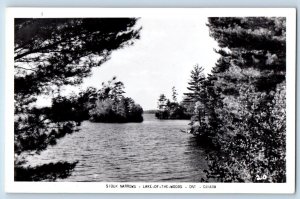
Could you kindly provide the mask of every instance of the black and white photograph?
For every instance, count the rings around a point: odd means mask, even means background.
[[[243,9],[222,10],[186,9],[181,10],[163,9],[123,9],[126,14],[120,14],[120,9],[93,9],[83,9],[82,16],[78,9],[69,15],[61,9],[56,16],[55,9],[36,9],[31,13],[23,9],[23,14],[11,14],[9,27],[13,34],[8,42],[9,54],[7,67],[10,71],[8,91],[10,95],[8,107],[12,115],[6,135],[7,146],[6,155],[8,174],[11,183],[26,183],[45,183],[49,184],[80,183],[85,185],[101,183],[100,192],[122,192],[122,188],[128,192],[231,192],[235,188],[228,189],[222,188],[223,184],[227,186],[240,185],[244,188],[236,192],[257,192],[254,190],[246,190],[247,185],[256,187],[261,192],[271,190],[270,186],[279,187],[277,191],[294,190],[295,104],[295,19],[295,9],[279,9],[269,10],[249,9],[243,14]]]

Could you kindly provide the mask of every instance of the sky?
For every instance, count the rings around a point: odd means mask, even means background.
[[[157,109],[157,101],[160,94],[164,94],[171,100],[172,87],[175,86],[178,93],[177,99],[181,101],[184,92],[187,92],[187,87],[193,65],[198,64],[205,69],[205,73],[209,73],[219,57],[212,49],[217,48],[217,42],[209,36],[209,31],[207,25],[207,18],[171,18],[153,17],[151,18],[140,18],[137,24],[143,26],[140,35],[140,39],[135,41],[134,45],[123,48],[113,52],[110,59],[99,67],[93,69],[92,76],[86,78],[79,89],[84,89],[90,86],[100,88],[102,82],[106,82],[116,76],[118,80],[123,82],[125,87],[125,96],[130,97],[137,103],[141,105],[144,110]],[[74,88],[66,87],[64,91],[66,93],[73,91],[79,90],[78,87]]]

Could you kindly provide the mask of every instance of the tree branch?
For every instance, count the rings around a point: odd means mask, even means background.
[[[15,66],[15,68],[19,68],[25,70],[30,70],[36,72],[38,71],[34,69],[31,69],[18,66]]]

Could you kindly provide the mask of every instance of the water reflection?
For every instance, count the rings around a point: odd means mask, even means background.
[[[188,142],[186,154],[187,155],[189,156],[189,163],[191,167],[192,167],[195,174],[193,179],[192,182],[199,182],[204,180],[205,174],[203,170],[207,169],[206,152],[205,154],[206,148],[206,147],[202,145],[200,140],[197,137],[191,136],[188,138]]]
[[[91,123],[87,121],[83,123],[79,132],[69,135],[61,140],[57,145],[46,150],[39,156],[35,156],[30,160],[30,164],[35,165],[43,164],[48,162],[64,160],[67,161],[79,161],[72,175],[61,181],[76,181],[119,182],[199,182],[204,175],[203,170],[206,168],[204,151],[201,147],[197,146],[197,142],[192,135],[180,132],[187,128],[189,121],[185,120],[159,120],[155,119],[154,115],[145,114],[143,123],[112,124],[100,123]]]

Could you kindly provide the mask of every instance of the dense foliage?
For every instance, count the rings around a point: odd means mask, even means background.
[[[195,124],[196,121],[200,123],[205,118],[204,116],[205,112],[204,109],[199,109],[200,105],[202,107],[205,102],[202,100],[206,100],[205,96],[205,88],[202,86],[205,81],[204,69],[198,65],[195,65],[192,71],[191,72],[190,81],[188,82],[188,86],[187,88],[189,92],[185,93],[184,94],[184,99],[181,103],[181,104],[186,110],[190,115],[193,115],[192,120]]]
[[[246,17],[244,18],[209,18],[209,24],[210,34],[219,44],[220,49],[215,51],[221,55],[211,73],[205,80],[201,80],[202,93],[196,103],[196,113],[191,123],[191,133],[203,140],[209,141],[215,150],[208,154],[209,168],[206,172],[209,180],[215,180],[223,182],[286,182],[286,162],[285,158],[286,144],[286,134],[285,91],[286,45],[285,18]]]
[[[181,104],[177,102],[177,95],[178,95],[176,90],[174,86],[172,89],[172,101],[170,100],[163,94],[160,95],[158,101],[158,110],[156,110],[155,114],[156,118],[161,119],[190,119],[191,117],[191,113],[189,113],[185,107]]]
[[[143,110],[141,106],[137,104],[135,104],[134,100],[130,98],[123,95],[124,91],[124,86],[122,82],[116,80],[116,76],[106,84],[102,83],[102,88],[97,91],[96,94],[91,95],[93,100],[86,103],[86,110],[88,110],[89,120],[96,122],[108,122],[112,123],[135,122],[142,122],[143,120],[142,113],[143,115]]]
[[[89,18],[47,19],[17,18],[15,21],[14,66],[15,70],[14,77],[15,121],[14,119],[15,180],[21,180],[25,181],[36,180],[53,180],[57,177],[66,177],[75,166],[77,162],[71,163],[53,163],[51,166],[54,170],[46,169],[50,167],[46,165],[38,166],[34,168],[25,167],[26,159],[26,154],[34,154],[46,149],[50,145],[56,144],[56,140],[64,136],[73,132],[83,119],[80,115],[76,115],[74,104],[74,98],[69,98],[60,97],[60,90],[61,86],[70,85],[77,85],[82,83],[83,78],[89,76],[93,67],[99,66],[110,58],[112,51],[119,49],[132,44],[134,40],[139,38],[139,29],[135,27],[136,19],[132,18]],[[41,108],[37,107],[35,102],[40,95],[45,95],[54,96],[52,106],[47,108]],[[30,172],[32,175],[25,174]],[[55,174],[56,170],[59,174]]]

